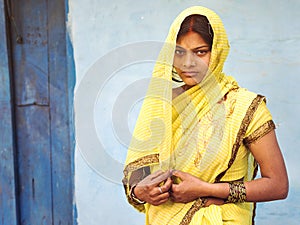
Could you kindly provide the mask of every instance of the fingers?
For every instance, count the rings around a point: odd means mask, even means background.
[[[165,187],[163,186],[161,187],[154,187],[149,194],[149,199],[148,203],[149,203],[156,206],[164,203],[167,202],[170,196],[169,192],[167,190],[165,193]]]
[[[164,185],[161,186],[163,192],[167,192],[171,189],[172,185],[172,183],[173,183],[171,178],[169,177],[164,184]]]
[[[167,178],[166,182],[161,186],[154,187],[152,192],[151,199],[153,200],[152,204],[155,205],[159,205],[164,203],[167,202],[170,196],[170,195],[169,191],[172,185],[172,181],[170,177],[168,178]]]
[[[184,180],[186,176],[186,173],[178,170],[174,170],[173,172],[172,170],[172,175],[177,177],[181,179],[182,180]]]
[[[171,193],[170,191],[170,197],[171,201],[178,203],[186,203],[191,201],[195,199],[191,199],[189,196],[185,195],[187,194],[183,195],[181,193],[177,193],[172,191]]]
[[[153,205],[159,205],[165,203],[171,197],[173,201],[178,202],[182,202],[181,195],[178,191],[179,185],[174,184],[173,180],[172,180],[171,176],[175,176],[182,180],[186,177],[186,173],[179,171],[168,171],[164,172],[159,170],[145,178],[143,181],[139,183],[135,189],[135,193],[137,197],[142,197],[144,200]],[[173,188],[176,193],[171,193]]]
[[[172,181],[171,178],[168,178],[166,182],[165,181],[164,185],[160,186],[154,188],[154,190],[157,190],[153,193],[155,193],[155,195],[164,195],[166,192],[169,196],[169,190],[170,190],[172,185]]]
[[[166,181],[170,176],[171,175],[169,171],[164,172],[160,171],[158,171],[152,175],[154,175],[155,176],[151,177],[151,185],[156,186],[158,185],[164,181]]]
[[[168,178],[165,183],[161,186],[159,186],[156,188],[154,188],[158,191],[156,191],[157,195],[162,195],[166,196],[163,194],[167,193],[169,196],[169,191],[172,185],[172,181],[171,178]]]
[[[151,204],[155,206],[156,206],[166,203],[169,199],[169,197],[164,198],[160,197],[159,198],[152,202],[148,202]]]
[[[164,173],[162,170],[159,170],[155,172],[150,175],[153,179],[160,176],[160,175]]]
[[[136,186],[135,190],[135,195],[138,197],[142,197],[142,199],[151,204],[156,206],[162,204],[166,202],[170,199],[174,202],[185,203],[190,202],[202,196],[202,193],[199,193],[199,179],[195,177],[188,173],[182,172],[183,171],[172,170],[164,172],[160,170],[150,175]],[[222,204],[222,201],[215,201],[211,204]]]
[[[183,201],[183,197],[186,193],[184,192],[184,188],[183,183],[176,184],[172,183],[171,188],[170,197],[173,202],[179,202],[184,203]]]
[[[161,182],[159,182],[160,178],[159,177],[165,173],[166,172],[164,172],[160,170],[158,171],[156,171],[156,172],[149,175],[141,181],[139,183],[140,185],[145,187],[148,188],[156,186]]]

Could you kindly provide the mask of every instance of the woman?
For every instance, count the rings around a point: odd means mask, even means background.
[[[253,224],[255,206],[255,202],[268,201],[286,198],[288,191],[288,180],[283,158],[276,139],[274,123],[265,103],[265,98],[240,87],[235,80],[222,72],[224,63],[229,51],[229,46],[226,34],[220,18],[212,11],[203,7],[191,7],[182,12],[174,21],[154,69],[153,76],[135,128],[132,141],[127,156],[123,182],[128,200],[134,207],[146,214],[146,224],[156,225],[173,224]],[[259,165],[262,178],[254,179]],[[179,87],[171,85],[172,81],[183,83]]]

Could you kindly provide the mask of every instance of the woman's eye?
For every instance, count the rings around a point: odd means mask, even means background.
[[[208,51],[206,50],[198,50],[200,51],[196,51],[196,55],[201,56],[205,55],[205,53],[206,55]]]
[[[178,55],[184,55],[184,51],[182,50],[175,50],[175,54]]]

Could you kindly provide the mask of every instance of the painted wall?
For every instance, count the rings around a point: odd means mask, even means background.
[[[143,224],[144,216],[138,213],[127,204],[121,182],[123,164],[126,154],[126,146],[140,105],[139,96],[125,95],[135,93],[131,90],[141,89],[145,87],[161,42],[165,37],[172,21],[178,13],[187,7],[200,4],[216,11],[222,17],[231,45],[231,51],[225,67],[225,72],[234,76],[241,85],[251,90],[267,96],[268,104],[278,128],[277,132],[289,172],[291,191],[287,200],[270,203],[258,203],[257,224],[298,224],[299,218],[300,182],[298,172],[300,168],[300,152],[298,151],[300,130],[299,125],[300,97],[297,93],[300,76],[300,59],[298,55],[300,48],[300,26],[298,22],[300,7],[300,2],[296,0],[277,1],[238,1],[226,0],[221,2],[216,0],[197,1],[167,0],[156,1],[110,0],[89,0],[85,1],[69,0],[69,28],[74,48],[77,81],[75,93],[75,108],[77,143],[75,166],[75,178],[76,200],[78,211],[78,221],[80,225],[109,224],[109,225],[124,224],[138,225]],[[137,102],[129,109],[118,107],[131,98]],[[147,52],[139,52],[144,48]]]

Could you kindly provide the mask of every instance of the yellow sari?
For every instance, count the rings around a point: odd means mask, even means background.
[[[189,173],[209,183],[240,180],[248,181],[255,178],[257,166],[247,146],[251,143],[269,132],[275,128],[271,115],[266,107],[264,97],[240,88],[235,80],[223,73],[223,66],[229,51],[229,43],[221,19],[212,11],[204,7],[196,6],[185,10],[176,18],[171,27],[164,46],[161,51],[155,66],[147,94],[137,121],[125,164],[123,183],[128,200],[135,208],[146,214],[146,225],[180,224],[201,225],[208,224],[212,225],[225,224],[252,224],[255,207],[254,203],[232,203],[219,206],[215,205],[204,207],[201,198],[186,204],[169,201],[159,206],[155,206],[148,204],[136,204],[129,196],[130,189],[129,182],[132,171],[149,166],[151,171],[174,169]],[[212,27],[214,34],[209,69],[203,81],[176,97],[172,101],[172,66],[178,31],[183,20],[188,16],[194,14],[198,14],[206,16]]]

